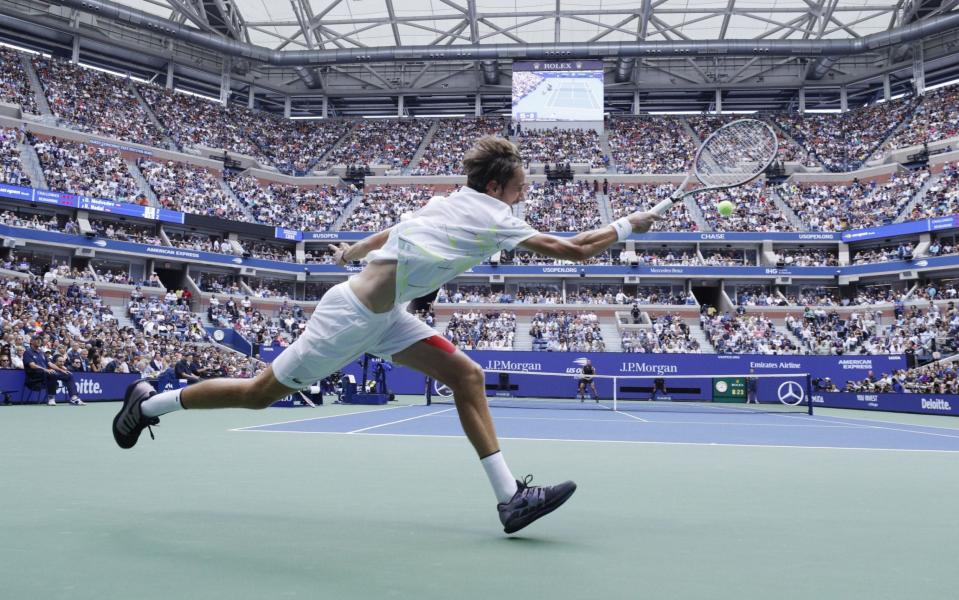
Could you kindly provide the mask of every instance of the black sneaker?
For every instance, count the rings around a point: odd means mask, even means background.
[[[137,443],[139,436],[144,428],[148,428],[152,439],[154,438],[151,426],[159,423],[159,417],[145,417],[141,411],[141,404],[156,393],[154,389],[147,380],[138,380],[127,387],[122,407],[114,419],[112,428],[114,437],[118,445],[122,448],[127,449],[131,448]]]
[[[498,510],[505,533],[510,534],[520,530],[539,518],[548,514],[563,504],[573,493],[576,489],[576,484],[570,480],[554,486],[529,486],[533,476],[528,474],[524,481],[517,481],[518,490],[508,502],[498,504]]]

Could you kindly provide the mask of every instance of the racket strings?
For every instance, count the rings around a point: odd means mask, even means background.
[[[748,181],[761,174],[775,157],[778,149],[778,141],[775,135],[766,124],[755,120],[739,120],[719,129],[705,142],[697,156],[694,167],[697,178],[708,187],[717,186],[734,186]]]

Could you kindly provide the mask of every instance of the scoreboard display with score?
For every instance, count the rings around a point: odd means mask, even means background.
[[[739,402],[744,403],[746,400],[746,382],[745,378],[726,377],[722,378],[713,378],[713,388],[712,399],[715,402],[721,402],[734,403]]]

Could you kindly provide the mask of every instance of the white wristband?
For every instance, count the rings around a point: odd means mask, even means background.
[[[633,232],[633,228],[628,218],[624,217],[611,223],[610,226],[613,228],[617,235],[619,243],[627,240]]]

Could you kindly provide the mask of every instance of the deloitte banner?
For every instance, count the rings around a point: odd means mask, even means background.
[[[835,392],[829,393],[817,392],[812,395],[814,407],[842,408],[896,412],[948,415],[959,416],[959,396],[953,395],[904,393],[900,394],[877,394],[842,392]]]
[[[74,380],[77,386],[78,395],[84,402],[95,401],[122,400],[127,386],[141,377],[137,374],[99,373],[74,373]],[[13,370],[0,370],[0,389],[13,391],[10,398],[14,402],[20,402],[19,390],[23,389],[24,373],[21,369]],[[56,395],[57,401],[68,401],[68,394],[66,388],[61,382]],[[45,403],[46,395],[45,389],[42,393],[28,393],[32,400],[42,399]]]

